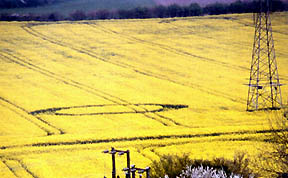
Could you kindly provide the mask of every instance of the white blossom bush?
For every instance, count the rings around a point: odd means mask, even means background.
[[[233,174],[229,176],[228,177],[224,170],[218,170],[213,168],[207,167],[203,167],[202,165],[198,167],[187,166],[185,170],[184,169],[180,175],[180,178],[243,178],[242,176]]]
[[[243,178],[243,176],[235,174],[232,174],[229,176],[228,177],[224,170],[220,170],[208,167],[203,167],[202,165],[198,167],[187,166],[185,170],[183,170],[179,177],[176,178]],[[249,178],[253,178],[254,176],[250,175]],[[169,178],[166,174],[164,178]]]
[[[257,178],[261,175],[248,167],[251,166],[250,161],[245,153],[241,152],[236,152],[233,160],[230,160],[222,158],[215,158],[212,160],[194,160],[190,159],[188,155],[179,156],[175,155],[163,155],[160,159],[160,161],[153,161],[153,164],[151,166],[151,178],[212,178]]]

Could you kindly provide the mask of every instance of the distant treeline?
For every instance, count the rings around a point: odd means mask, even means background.
[[[27,14],[23,15],[15,14],[0,14],[0,20],[5,21],[29,21],[33,20],[38,21],[48,21],[71,20],[86,20],[109,19],[134,19],[157,18],[182,17],[193,16],[198,16],[207,14],[210,15],[226,14],[231,13],[245,13],[258,12],[260,6],[259,1],[241,1],[239,0],[230,4],[214,3],[202,8],[197,3],[193,3],[188,6],[180,6],[175,4],[168,6],[157,6],[152,8],[142,7],[138,7],[133,9],[127,10],[99,10],[91,12],[86,12],[78,10],[72,13],[66,17],[59,12],[41,15],[33,14]],[[288,11],[288,4],[280,0],[271,0],[270,11]],[[54,1],[52,0],[40,0],[43,1]]]
[[[30,7],[34,7],[50,4],[54,3],[60,0],[0,0],[0,8],[17,8]]]

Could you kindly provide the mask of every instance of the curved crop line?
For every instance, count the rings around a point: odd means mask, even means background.
[[[143,151],[147,150],[153,153],[158,157],[160,158],[162,155],[154,150],[158,148],[163,148],[171,146],[179,146],[191,143],[195,143],[196,142],[194,141],[189,141],[175,142],[171,141],[173,142],[165,143],[160,143],[152,144],[148,146],[144,146],[139,149],[140,151],[139,153],[145,157],[153,161],[156,159],[151,159],[143,153]],[[259,141],[259,140],[255,138],[256,139],[250,138],[240,138],[232,139],[226,138],[228,139],[217,139],[212,141],[232,141],[230,142],[239,141]],[[197,142],[202,142],[200,143],[207,142],[207,141],[195,141]],[[262,141],[265,142],[267,141]],[[141,150],[142,148],[142,151]]]
[[[190,57],[194,57],[195,59],[199,59],[199,60],[211,62],[218,65],[229,68],[229,69],[233,68],[237,70],[249,70],[249,69],[238,65],[234,65],[227,63],[218,61],[214,59],[200,56],[193,54],[189,52],[174,48],[170,46],[153,42],[145,40],[135,37],[127,35],[124,35],[114,31],[106,28],[98,24],[89,24],[89,25],[97,28],[103,31],[104,32],[111,34],[116,34],[122,38],[127,39],[131,41],[143,43],[145,44],[145,43],[149,45],[150,46],[155,46],[159,47],[164,50],[168,52],[171,52],[182,56],[183,55],[189,56]],[[173,26],[175,26],[174,24]]]
[[[38,72],[44,75],[44,76],[52,78],[62,82],[67,85],[72,86],[85,91],[89,93],[100,97],[104,99],[117,104],[121,104],[121,102],[124,102],[130,104],[130,103],[122,99],[103,92],[93,88],[80,83],[73,80],[67,79],[64,78],[52,72],[45,69],[39,67],[18,57],[9,53],[5,52],[7,54],[10,56],[11,56],[15,59],[12,59],[8,57],[1,54],[0,55],[17,64],[27,68],[34,71]],[[160,123],[164,126],[168,126],[168,124],[164,122],[160,119],[156,117],[148,116],[144,113],[143,114],[144,116],[150,119],[152,119]],[[137,110],[132,107],[128,106],[127,107],[135,111],[136,112]],[[118,100],[120,101],[115,101]],[[165,120],[168,121],[170,120]],[[60,132],[63,133],[65,132]]]
[[[197,141],[184,141],[178,142],[180,141],[176,142],[174,141],[167,143],[155,143],[155,144],[153,143],[147,146],[143,146],[142,148],[143,150],[148,149],[154,148],[167,147],[172,146],[183,145],[191,143],[196,143],[211,142],[210,140],[208,141],[199,140]],[[212,142],[219,141],[232,141],[230,142],[239,141],[259,141],[259,139],[255,138],[228,138],[222,139],[224,138],[220,138],[218,139],[212,140]],[[263,142],[268,142],[264,140],[263,140]]]
[[[149,149],[153,150],[156,148],[170,146],[177,145],[181,145],[191,143],[198,143],[209,142],[211,141],[203,140],[196,140],[198,141],[193,140],[181,141],[176,141],[172,140],[167,143],[153,143],[153,142],[148,145],[144,143],[144,145],[140,145],[142,144],[138,142],[134,144],[129,144],[129,146],[136,147],[134,148],[145,150],[145,149]],[[40,150],[35,150],[31,151],[31,150],[16,152],[12,152],[9,154],[12,154],[14,156],[18,156],[30,154],[37,154],[50,153],[62,151],[60,152],[66,152],[86,150],[90,150],[92,149],[88,146],[89,147],[75,147],[61,148],[63,147],[45,149],[41,148]],[[222,137],[214,139],[212,140],[215,141],[232,141],[230,142],[237,141],[259,141],[259,139],[251,137],[249,138],[220,138]],[[271,140],[261,140],[261,142],[271,142]],[[21,145],[17,146],[15,147],[21,147]],[[2,150],[9,149],[10,148],[6,148]],[[250,134],[256,134],[251,132]],[[175,138],[178,140],[179,140],[179,138]],[[6,158],[4,157],[3,157],[4,159]],[[123,141],[126,142],[128,141]],[[150,151],[153,152],[155,151]]]
[[[0,146],[0,150],[4,150],[12,148],[34,147],[41,147],[62,146],[78,145],[95,144],[105,143],[122,142],[129,142],[133,141],[158,140],[173,139],[192,138],[211,137],[215,137],[229,135],[234,135],[255,134],[263,134],[265,133],[280,132],[284,130],[260,130],[256,131],[246,131],[226,132],[205,133],[201,134],[192,134],[172,135],[168,135],[148,136],[132,137],[126,138],[128,137],[103,139],[89,140],[81,140],[62,142],[56,142],[36,143],[20,145]]]
[[[44,127],[43,127],[35,122],[26,117],[18,112],[12,109],[11,108],[4,105],[0,103],[1,106],[6,107],[6,108],[20,116],[22,118],[33,124],[45,132],[47,136],[52,135],[55,133],[49,131],[49,130]],[[0,98],[2,101],[1,97]]]
[[[93,27],[95,27],[101,30],[106,33],[111,34],[116,34],[116,35],[129,40],[136,42],[145,43],[149,45],[149,47],[152,46],[156,46],[169,52],[171,52],[175,53],[179,55],[187,55],[191,57],[191,56],[197,59],[201,59],[206,61],[211,62],[222,65],[222,66],[227,65],[231,68],[231,65],[227,63],[217,61],[213,59],[208,58],[199,56],[192,54],[191,53],[176,49],[166,45],[155,43],[141,39],[134,37],[125,35],[125,36],[119,33],[109,29],[107,29],[102,26],[98,24],[91,24],[91,23],[87,25],[89,25]],[[238,102],[244,104],[245,104],[244,100],[237,100],[230,96],[222,92],[209,90],[198,84],[193,83],[192,86],[168,78],[164,76],[159,75],[149,71],[145,71],[144,69],[139,70],[134,67],[135,66],[128,65],[128,67],[132,68],[134,71],[141,74],[159,79],[168,81],[173,83],[187,87],[193,88],[212,95],[219,96],[223,97],[230,100],[234,102]],[[247,70],[245,67],[237,66],[235,64],[234,68],[240,69]]]
[[[179,81],[170,79],[162,76],[161,75],[157,75],[151,74],[153,73],[147,74],[150,72],[144,72],[136,70],[133,71],[137,71],[137,72],[150,77],[153,77],[158,79],[163,80],[179,85],[190,88],[195,89],[202,92],[216,96],[222,97],[231,101],[239,103],[245,104],[247,103],[243,100],[238,99],[238,100],[233,97],[226,94],[225,93],[213,90],[210,90],[198,84],[193,83],[191,84],[186,84]]]
[[[43,114],[60,115],[69,116],[76,116],[95,115],[115,114],[126,114],[145,113],[153,113],[160,112],[171,109],[177,109],[188,108],[188,105],[181,105],[161,104],[157,104],[148,103],[144,104],[111,104],[97,105],[93,105],[75,106],[65,107],[51,108],[38,110],[30,112],[30,114],[34,115]],[[151,110],[144,109],[146,110],[144,111],[133,111],[113,112],[109,112],[89,113],[73,114],[65,113],[58,113],[57,111],[73,109],[80,108],[89,108],[94,107],[94,108],[98,107],[117,106],[143,106],[159,106],[162,108]],[[168,119],[170,118],[165,118]]]
[[[28,33],[34,36],[42,39],[54,44],[72,49],[73,50],[80,52],[105,62],[107,62],[121,67],[128,68],[128,67],[122,64],[117,63],[117,64],[110,62],[105,59],[90,53],[90,52],[86,50],[83,48],[79,49],[75,48],[70,45],[66,44],[63,44],[59,42],[48,38],[36,31],[29,27],[26,27],[22,26],[22,30],[23,29]],[[149,118],[146,114],[142,114],[146,117],[154,120],[159,122],[165,126],[167,126],[167,124],[165,124],[161,121],[158,118],[149,116]],[[110,95],[109,96],[125,102],[128,103],[130,103],[126,101],[117,97]],[[111,100],[111,99],[106,98],[108,97],[100,96],[98,93],[97,95],[103,98],[104,99],[112,101]],[[72,80],[69,80],[76,84],[84,86],[81,84]],[[97,92],[101,92],[102,94],[109,95],[101,91],[97,90]],[[119,103],[115,101],[113,101],[111,102],[120,104]],[[37,66],[33,65],[33,66],[39,68],[37,69],[41,69]],[[88,87],[91,89],[95,90],[94,88]],[[133,108],[129,108],[131,109],[137,111]],[[47,72],[47,71],[48,70],[44,71]],[[31,65],[33,64],[28,64]],[[43,70],[42,68],[41,70]],[[50,71],[49,73],[51,73]],[[55,75],[54,73],[53,75]],[[86,85],[85,87],[87,87]],[[78,88],[80,88],[79,86]]]
[[[193,141],[190,140],[186,141],[172,141],[168,143],[154,143],[147,145],[142,146],[138,146],[142,149],[138,149],[143,151],[139,153],[142,154],[146,155],[142,152],[145,151],[147,149],[151,152],[158,156],[159,157],[161,157],[161,155],[155,151],[155,148],[160,148],[172,146],[176,146],[183,145],[191,143],[196,143],[211,142],[211,140],[208,141],[204,140],[205,141],[201,140]],[[221,138],[213,139],[212,142],[219,141],[224,141],[222,142],[229,141],[233,142],[238,141],[246,141],[269,142],[273,142],[273,140],[259,140],[259,139],[255,137],[251,137],[249,138]],[[267,130],[265,131],[258,131],[257,134],[268,133],[274,132],[272,131]],[[148,157],[147,157],[148,159],[150,158]],[[249,133],[252,134],[254,133]],[[280,131],[279,129],[278,131]],[[243,134],[245,134],[244,132]]]
[[[144,111],[140,111],[132,112],[134,111],[128,112],[129,111],[125,112],[107,112],[91,113],[83,113],[79,114],[63,113],[54,113],[54,115],[59,116],[85,116],[100,115],[112,115],[127,114],[143,114],[148,112]],[[152,113],[159,112],[163,111],[163,109],[160,109],[156,110],[152,110],[147,113]]]
[[[84,48],[80,47],[73,47],[73,45],[65,43],[66,42],[61,42],[55,39],[53,39],[50,37],[48,37],[33,29],[32,27],[28,26],[22,26],[22,29],[33,36],[34,36],[41,39],[45,41],[47,41],[53,44],[67,48],[69,48],[80,53],[82,53],[92,57],[101,61],[113,64],[124,68],[128,68],[128,66],[122,63],[120,63],[109,61],[107,59],[100,57],[92,52]]]
[[[33,116],[33,117],[46,125],[47,125],[52,128],[57,130],[59,133],[60,134],[65,134],[65,132],[61,129],[54,126],[40,117],[38,116]],[[0,96],[0,100],[4,101],[4,102],[9,104],[23,111],[28,114],[30,114],[30,112],[23,108],[19,106],[4,98]],[[55,134],[48,131],[48,130],[43,128],[37,124],[33,122],[31,120],[29,120],[41,129],[43,130],[48,134],[46,135],[53,135]]]
[[[106,33],[111,34],[118,35],[116,36],[123,39],[127,39],[131,41],[149,44],[149,47],[153,46],[157,46],[165,50],[169,52],[173,52],[174,51],[170,49],[178,50],[178,52],[194,57],[197,59],[206,61],[211,62],[218,65],[229,68],[233,68],[237,70],[247,71],[251,70],[249,68],[237,65],[230,64],[225,62],[221,62],[214,59],[209,58],[196,55],[192,54],[188,52],[177,49],[170,46],[165,45],[149,41],[126,35],[119,33],[110,29],[108,29],[104,27],[99,24],[89,23],[88,25],[101,30],[102,31]],[[285,75],[278,75],[280,76],[284,79],[282,80],[288,80]],[[231,20],[233,20],[229,18],[221,18],[219,19]],[[177,27],[176,25],[169,23],[169,24],[174,26]],[[164,45],[164,49],[160,47]],[[235,102],[236,101],[232,99],[232,101],[233,101]]]
[[[100,60],[122,67],[127,68],[131,68],[131,66],[128,66],[123,64],[119,65],[119,63],[112,63],[110,60],[110,62],[105,59],[95,55],[87,50],[83,48],[79,50],[76,48],[72,48],[71,45],[68,44],[64,45],[61,43],[54,40],[52,40],[29,27],[27,27],[27,29],[23,26],[21,27],[27,32],[34,36],[35,36],[44,40],[46,40],[54,44],[69,48],[77,51],[81,53],[85,53],[85,54]],[[111,98],[113,98],[123,102],[131,104],[127,101],[125,101],[125,100],[115,96],[109,94],[91,87],[85,85],[80,83],[73,80],[68,80],[70,81],[74,84],[76,84],[80,86],[83,86],[90,89],[101,93],[102,94],[107,95],[105,96],[100,96],[99,93],[97,95],[102,98],[112,102],[115,103],[119,104],[120,103],[116,101],[112,101]],[[158,118],[157,117],[147,116],[146,114],[142,114],[146,117],[154,120],[159,122],[165,126],[169,125],[165,123]],[[44,69],[30,63],[27,64],[34,67],[35,67],[41,71],[44,71],[50,74],[58,76],[56,74]],[[163,119],[167,119],[165,120],[169,122],[173,119],[166,117],[165,118],[161,117]],[[20,60],[23,62],[28,63],[24,61],[18,58],[18,60]],[[137,111],[133,108],[129,108],[131,109],[135,111]],[[186,126],[180,124],[181,126],[186,127]],[[108,99],[107,96],[112,97]],[[64,78],[62,77],[61,77],[62,79]],[[146,108],[141,108],[144,109]]]
[[[225,93],[208,89],[204,87],[194,83],[190,85],[185,84],[175,80],[170,79],[164,76],[162,76],[158,74],[153,74],[153,72],[147,71],[143,69],[139,70],[137,69],[133,66],[126,64],[118,62],[115,62],[109,61],[98,56],[93,52],[89,50],[81,48],[80,50],[75,47],[70,46],[72,45],[67,44],[54,40],[51,39],[44,35],[37,32],[30,27],[23,27],[25,26],[21,27],[28,33],[32,35],[52,43],[58,45],[80,52],[105,62],[115,65],[119,67],[128,68],[134,70],[134,72],[147,76],[162,80],[163,80],[176,84],[195,89],[213,95],[222,97],[234,102],[243,103],[241,104],[246,104],[246,101],[237,99],[235,99],[235,97],[230,96]]]

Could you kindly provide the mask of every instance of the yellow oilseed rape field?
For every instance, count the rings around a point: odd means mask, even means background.
[[[130,150],[132,163],[139,167],[145,167],[164,154],[180,154],[187,153],[193,158],[211,159],[217,157],[233,158],[235,152],[244,151],[253,157],[263,149],[269,149],[270,143],[264,142],[266,133],[269,129],[269,118],[275,115],[276,111],[246,112],[247,87],[253,42],[254,30],[251,14],[164,19],[57,22],[0,22],[0,154],[0,177],[54,178],[95,177],[111,176],[111,156],[101,152],[112,147]],[[288,55],[287,51],[288,33],[288,13],[274,13],[272,19],[278,68],[282,84],[288,83]],[[117,174],[123,177],[121,169],[125,167],[125,156],[116,156]],[[287,102],[288,88],[285,84],[282,88],[283,101]]]

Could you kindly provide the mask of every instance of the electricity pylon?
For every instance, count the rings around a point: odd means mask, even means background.
[[[266,110],[271,110],[280,109],[282,106],[282,100],[279,77],[278,72],[275,53],[274,44],[272,33],[272,28],[270,15],[269,8],[269,2],[270,1],[266,0],[266,4],[261,0],[259,0],[260,4],[259,12],[255,13],[254,14],[255,31],[252,58],[249,85],[247,104],[247,111]]]

